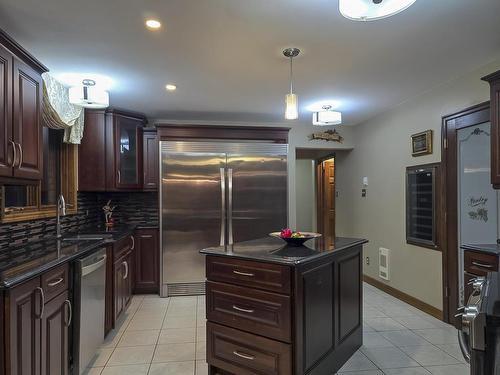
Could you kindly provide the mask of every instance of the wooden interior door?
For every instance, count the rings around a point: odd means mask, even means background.
[[[334,245],[335,235],[335,162],[334,158],[330,158],[330,159],[319,161],[317,167],[317,198],[318,230],[323,236],[325,243]]]

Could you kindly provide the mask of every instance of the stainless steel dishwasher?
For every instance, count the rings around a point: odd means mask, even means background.
[[[91,365],[96,355],[97,350],[104,341],[106,272],[106,249],[101,249],[88,256],[75,262],[75,285],[74,304],[75,308],[74,315],[74,342],[73,353],[75,374],[82,374],[89,365]]]

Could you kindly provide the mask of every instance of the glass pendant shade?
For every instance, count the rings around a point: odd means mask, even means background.
[[[394,15],[403,11],[410,7],[417,0],[339,0],[339,9],[341,14],[348,19],[360,21],[367,21],[380,19]]]
[[[313,125],[322,126],[337,125],[342,123],[342,116],[341,112],[327,110],[329,111],[324,111],[314,112],[313,115]]]
[[[288,120],[294,120],[298,118],[298,98],[296,94],[291,93],[286,95],[285,102],[286,106],[285,111],[285,118]]]
[[[75,86],[69,88],[69,103],[86,108],[99,109],[107,108],[109,105],[109,93],[104,90],[94,86]]]

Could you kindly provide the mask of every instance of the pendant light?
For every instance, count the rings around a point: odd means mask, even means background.
[[[339,0],[339,9],[341,14],[348,19],[359,21],[367,21],[376,20],[392,16],[405,10],[415,3],[417,0]]]
[[[288,48],[283,51],[284,56],[290,59],[290,93],[286,95],[285,100],[285,118],[288,120],[294,120],[298,118],[298,99],[297,95],[293,93],[293,58],[299,56],[300,50],[296,48]]]
[[[96,82],[91,79],[84,79],[81,86],[74,86],[69,88],[69,103],[86,108],[97,109],[103,109],[109,107],[109,95],[107,91],[100,88],[96,86]]]

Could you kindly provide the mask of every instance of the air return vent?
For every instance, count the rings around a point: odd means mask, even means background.
[[[176,296],[197,295],[201,295],[205,294],[205,282],[200,282],[198,283],[194,282],[192,283],[174,283],[168,284],[167,289],[167,294],[170,298],[170,296]]]
[[[385,280],[389,280],[390,279],[389,272],[389,256],[390,250],[385,248],[379,248],[379,277]]]

